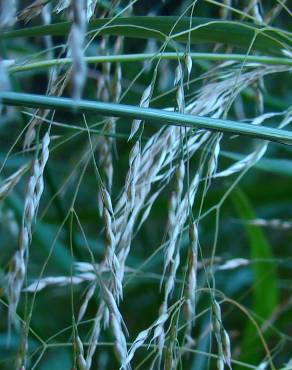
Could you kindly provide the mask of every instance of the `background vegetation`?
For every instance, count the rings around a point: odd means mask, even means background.
[[[0,227],[1,238],[0,369],[114,369],[125,368],[142,369],[292,369],[291,344],[292,337],[291,258],[292,217],[291,212],[292,140],[291,123],[291,11],[286,0],[244,1],[177,1],[65,0],[1,1],[1,31],[0,98],[2,106],[0,122]]]

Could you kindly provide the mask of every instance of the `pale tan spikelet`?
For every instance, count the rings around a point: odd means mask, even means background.
[[[187,71],[187,85],[189,89],[189,84],[190,76],[192,71],[193,61],[192,63],[192,58],[188,52],[185,57],[185,63]]]
[[[16,312],[20,297],[24,279],[26,271],[26,264],[24,252],[23,250],[17,250],[11,260],[9,270],[6,276],[7,282],[6,292],[8,299],[9,306],[8,307],[8,319],[9,325],[13,324],[13,325],[17,326],[18,322],[16,318]],[[28,236],[27,234],[23,236],[26,240],[23,240],[23,245],[26,244],[28,245]]]
[[[103,206],[104,204],[103,213],[103,217],[105,225],[105,230],[107,242],[105,258],[104,259],[104,263],[109,266],[111,271],[114,284],[114,291],[117,297],[121,296],[122,290],[121,283],[117,277],[117,272],[120,267],[119,261],[116,255],[116,247],[117,243],[115,233],[113,219],[113,209],[110,196],[106,189],[102,189],[103,199]]]
[[[76,321],[80,322],[83,318],[87,309],[89,301],[90,301],[94,294],[96,290],[96,283],[95,283],[91,285],[87,291],[84,299],[78,313],[78,320]]]
[[[220,356],[217,360],[217,370],[224,370],[225,364],[224,366],[224,361]]]
[[[227,261],[223,264],[218,266],[218,269],[221,270],[226,270],[235,269],[235,268],[248,265],[250,262],[251,261],[243,258],[236,258]]]
[[[159,317],[151,326],[144,330],[139,333],[134,341],[131,346],[127,354],[127,358],[125,359],[125,363],[122,365],[125,367],[129,364],[134,356],[135,352],[144,344],[147,338],[149,338],[153,330],[153,333],[150,344],[153,341],[160,335],[161,329],[168,318],[168,314],[164,314]]]
[[[219,303],[214,299],[212,303],[212,326],[216,339],[218,347],[218,351],[219,359],[218,363],[220,363],[220,359],[224,363],[231,369],[231,356],[230,341],[229,336],[226,330],[224,329],[222,321],[221,313],[221,309]]]
[[[92,363],[92,359],[97,347],[97,342],[99,338],[101,330],[101,321],[103,317],[104,313],[106,309],[104,302],[101,302],[100,306],[96,314],[96,315],[93,326],[89,341],[89,345],[86,356],[86,370],[90,370],[91,368]]]
[[[215,174],[217,169],[218,163],[218,158],[220,151],[220,142],[222,138],[222,134],[218,134],[216,138],[215,144],[208,164],[207,176],[210,180]]]
[[[91,279],[88,279],[89,276],[84,274],[83,276],[72,276],[74,277],[66,276],[47,277],[45,278],[39,279],[29,285],[25,288],[22,290],[25,292],[33,293],[38,292],[46,288],[51,286],[55,287],[60,286],[60,287],[65,286],[75,285],[83,283],[84,281],[93,280],[95,275],[91,275]]]
[[[176,98],[178,109],[178,110],[180,113],[184,113],[185,109],[184,86],[183,88],[183,72],[182,67],[180,61],[178,65],[176,68],[175,73],[174,86],[176,86],[177,87]]]
[[[77,365],[77,369],[80,370],[86,370],[86,361],[84,357],[84,351],[83,344],[79,336],[77,334],[75,342],[77,359],[76,358]]]
[[[168,231],[170,239],[169,245],[165,248],[164,269],[164,273],[172,260],[174,254],[177,237],[179,233],[178,229],[179,225],[177,223],[177,216],[178,206],[181,200],[183,189],[183,185],[185,173],[185,168],[184,161],[180,160],[176,170],[175,183],[174,190],[171,195],[168,213]]]
[[[32,236],[32,226],[35,221],[35,217],[43,189],[42,176],[49,155],[48,150],[49,140],[49,136],[45,133],[43,141],[41,157],[40,161],[36,158],[32,165],[32,172],[28,184],[25,199],[23,217],[23,223],[20,231],[19,240],[19,250],[15,253],[11,271],[8,274],[8,288],[9,310],[15,313],[20,297],[26,271],[27,258]],[[37,185],[40,180],[41,186]]]
[[[226,330],[222,328],[221,331],[222,348],[223,352],[224,361],[228,366],[231,370],[231,352],[230,339],[228,334]]]
[[[148,108],[152,94],[154,86],[154,81],[153,79],[149,86],[145,89],[141,98],[139,106],[144,108]],[[135,135],[139,128],[141,123],[141,120],[134,120],[132,124],[131,131],[129,138],[129,140],[133,138],[134,134]]]
[[[136,141],[129,155],[129,169],[126,180],[126,190],[128,197],[129,206],[132,211],[134,204],[135,200],[136,188],[137,181],[139,168],[140,168],[141,160],[141,153],[140,142]]]
[[[102,287],[102,296],[106,304],[109,311],[109,322],[115,341],[115,348],[120,364],[124,364],[127,357],[127,348],[125,336],[123,329],[124,324],[119,310],[116,302],[113,295],[107,287],[104,284]]]
[[[111,191],[113,179],[113,169],[112,146],[112,140],[109,138],[105,137],[101,137],[99,141],[98,149],[99,155],[99,164],[105,176],[105,182],[104,180],[105,185],[109,192]],[[114,132],[115,128],[115,124],[113,120],[110,120],[109,123],[105,129],[105,132]]]
[[[194,222],[189,225],[189,237],[190,243],[189,256],[187,278],[187,285],[185,290],[186,304],[185,302],[186,311],[185,309],[186,314],[186,318],[188,322],[188,335],[190,335],[191,329],[194,325],[194,321],[196,310],[196,300],[197,280],[198,258],[198,235],[197,226]]]

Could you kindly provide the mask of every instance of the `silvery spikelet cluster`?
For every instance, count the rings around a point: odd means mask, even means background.
[[[181,267],[180,254],[180,236],[189,220],[189,216],[197,195],[198,187],[206,178],[210,180],[219,177],[230,176],[244,170],[258,161],[265,153],[267,143],[261,143],[242,159],[224,169],[218,169],[218,158],[220,151],[220,136],[205,130],[193,131],[170,126],[161,128],[143,143],[135,139],[129,154],[128,172],[119,196],[115,201],[106,187],[102,188],[101,195],[107,249],[102,263],[97,266],[79,262],[76,274],[70,281],[70,277],[52,277],[44,279],[38,287],[57,285],[82,284],[88,284],[79,312],[78,323],[84,316],[90,301],[99,285],[101,300],[94,318],[89,339],[90,344],[85,352],[80,346],[78,354],[86,361],[80,360],[89,370],[103,327],[109,328],[112,332],[119,361],[122,368],[129,366],[137,349],[147,342],[155,343],[157,351],[161,353],[164,349],[164,343],[168,339],[167,323],[171,321],[172,293],[175,289],[177,270]],[[118,304],[122,298],[125,271],[127,270],[127,259],[132,247],[132,241],[136,234],[150,215],[152,207],[159,195],[174,180],[173,192],[169,207],[168,226],[164,251],[164,263],[162,270],[165,278],[162,285],[163,297],[157,319],[139,333],[129,349],[126,345],[127,333]],[[224,115],[231,99],[244,88],[250,86],[262,76],[284,70],[285,67],[249,65],[246,71],[241,71],[241,66],[235,63],[230,70],[230,65],[224,64],[217,67],[221,78],[210,79],[197,92],[193,99],[186,103],[182,99],[179,89],[182,79],[182,69],[177,69],[177,108],[191,114],[219,118]],[[198,255],[198,224],[190,223],[190,234],[189,259],[184,296],[185,319],[189,327],[190,334],[196,314],[196,302]],[[215,300],[212,304],[213,314],[213,328],[218,344],[219,352],[218,369],[225,365],[231,366],[230,344],[229,337],[222,324],[220,305]],[[200,150],[204,152],[205,147],[212,148],[213,154],[208,151],[205,158],[209,158],[206,174],[201,171],[193,172],[186,187],[186,162]],[[140,103],[141,106],[148,106],[151,99],[151,83],[145,90]],[[232,268],[249,263],[248,261],[236,260],[222,266],[222,269]],[[276,113],[284,116],[281,126],[288,124],[292,118],[286,112]],[[264,115],[260,118],[252,120],[251,124],[260,124],[272,116]],[[132,128],[131,137],[135,135],[138,128],[134,124]],[[26,290],[33,292],[37,285],[33,285]]]
[[[19,247],[12,259],[10,270],[7,275],[8,282],[7,287],[7,294],[9,302],[9,322],[16,323],[16,310],[20,297],[26,272],[26,270],[29,248],[32,238],[32,227],[35,221],[40,201],[44,188],[44,184],[43,175],[45,167],[49,157],[49,147],[50,139],[49,132],[46,132],[41,143],[41,152],[40,159],[35,159],[32,165],[32,171],[29,180],[26,193],[22,225],[20,230],[19,239]]]

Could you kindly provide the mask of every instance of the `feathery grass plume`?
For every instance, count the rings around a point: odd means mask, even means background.
[[[72,56],[73,61],[72,68],[72,73],[73,87],[72,94],[73,98],[77,101],[81,99],[83,89],[86,79],[86,74],[87,70],[86,63],[84,57],[84,46],[86,27],[86,16],[85,0],[71,0],[72,9],[73,15],[73,22],[70,33],[69,38],[69,55]]]
[[[32,172],[28,184],[25,200],[22,225],[19,237],[19,248],[14,254],[7,277],[7,293],[9,304],[9,322],[14,324],[17,322],[16,317],[16,310],[18,305],[23,284],[25,276],[30,243],[32,238],[32,225],[34,224],[37,211],[44,186],[43,185],[43,174],[49,155],[49,147],[50,139],[49,134],[47,131],[42,140],[42,145],[40,159],[35,159],[32,165]]]
[[[3,28],[12,26],[16,21],[17,1],[18,0],[0,0],[0,29]]]

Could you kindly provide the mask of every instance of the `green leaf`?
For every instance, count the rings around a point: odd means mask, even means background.
[[[3,104],[24,106],[38,108],[45,108],[84,112],[94,112],[102,115],[114,117],[124,117],[132,119],[151,120],[160,124],[164,124],[199,128],[236,134],[245,135],[256,138],[279,142],[287,144],[292,144],[292,132],[262,126],[260,127],[250,124],[227,120],[225,120],[179,113],[161,109],[157,109],[145,108],[129,105],[99,102],[97,101],[81,100],[77,102],[72,99],[66,98],[21,93],[5,92],[0,92],[0,100]]]
[[[288,48],[292,46],[291,33],[285,32],[277,28],[256,26],[250,23],[225,21],[208,18],[192,18],[191,22],[193,31],[189,32],[190,18],[185,16],[179,20],[175,17],[164,16],[160,17],[130,17],[110,19],[96,19],[91,21],[88,26],[88,30],[99,35],[117,35],[129,37],[146,39],[153,38],[164,41],[167,39],[175,41],[187,42],[190,35],[191,44],[202,43],[222,43],[229,45],[237,46],[247,50],[252,43],[252,50],[262,51],[280,55],[283,48]],[[71,26],[71,22],[63,22],[59,23],[33,27],[0,33],[0,39],[6,39],[18,37],[26,37],[50,35],[57,36],[66,35],[69,31]]]
[[[251,266],[254,278],[254,283],[252,289],[252,296],[251,311],[255,314],[256,318],[259,317],[264,320],[268,320],[273,311],[277,305],[278,299],[277,276],[273,262],[269,262],[273,259],[272,249],[261,228],[244,222],[256,218],[256,216],[248,199],[241,190],[238,189],[232,193],[231,198],[236,211],[239,217],[244,223],[244,227],[246,234],[250,250],[250,255],[251,261],[255,261]],[[262,343],[259,338],[255,326],[248,320],[242,336],[241,349],[241,356],[239,360],[250,363],[257,363],[262,355],[263,349]],[[263,262],[257,261],[262,260]]]

